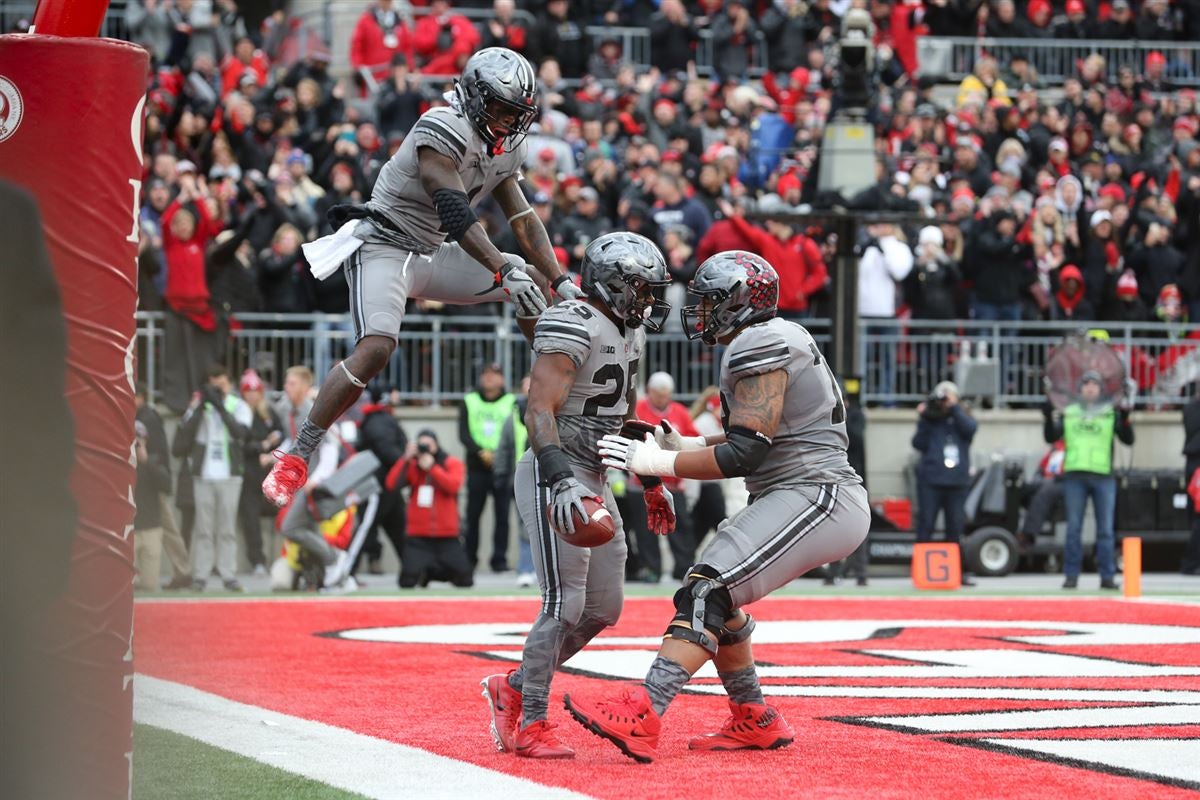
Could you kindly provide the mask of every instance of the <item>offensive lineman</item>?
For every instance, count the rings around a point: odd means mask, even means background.
[[[634,419],[636,376],[645,341],[645,328],[659,331],[670,307],[662,298],[670,282],[664,257],[650,240],[633,233],[610,233],[593,240],[585,250],[582,268],[583,299],[563,302],[543,312],[536,325],[533,341],[534,361],[525,420],[531,447],[516,467],[515,488],[519,517],[529,534],[543,607],[526,639],[521,666],[509,673],[489,676],[481,682],[491,711],[491,732],[499,750],[530,758],[572,758],[575,752],[558,740],[546,715],[553,671],[619,617],[623,602],[623,576],[627,551],[622,522],[595,445],[600,437],[620,431],[625,421]],[[575,529],[574,513],[586,520],[582,499],[590,495],[604,504],[615,520],[616,536],[608,543],[591,549],[572,545],[557,536],[551,526],[568,539]],[[675,522],[672,498],[660,482],[645,491],[650,529],[661,536],[671,532]]]
[[[527,147],[524,139],[538,115],[535,71],[524,57],[505,48],[486,48],[470,57],[447,107],[433,108],[421,116],[394,157],[384,166],[366,206],[338,206],[337,233],[304,248],[316,275],[344,259],[356,339],[355,351],[330,371],[310,414],[297,433],[293,448],[276,463],[262,485],[265,497],[283,507],[307,481],[307,460],[331,424],[356,401],[368,381],[385,368],[396,345],[406,302],[411,296],[457,304],[475,304],[506,299],[516,305],[518,321],[530,322],[545,309],[545,295],[527,273],[523,258],[499,252],[472,209],[489,192],[505,213],[521,247],[547,281],[564,298],[578,297],[580,291],[560,269],[544,226],[525,199],[518,182]]]
[[[769,263],[751,253],[732,251],[716,254],[699,267],[688,290],[700,300],[680,312],[686,332],[708,345],[727,344],[720,380],[724,435],[684,438],[666,426],[644,441],[610,434],[599,441],[604,464],[642,474],[709,480],[744,476],[752,503],[723,523],[673,599],[677,610],[644,683],[614,697],[590,698],[568,695],[564,703],[576,720],[638,761],[650,762],[656,753],[662,714],[694,673],[711,657],[729,697],[731,714],[720,731],[692,739],[688,747],[699,750],[773,749],[792,743],[794,732],[777,710],[765,704],[754,665],[750,637],[755,621],[740,607],[760,599],[814,567],[847,557],[867,535],[870,515],[862,481],[848,463],[844,404],[836,380],[808,332],[802,326],[775,317],[779,278]]]

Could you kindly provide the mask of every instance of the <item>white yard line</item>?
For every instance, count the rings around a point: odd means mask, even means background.
[[[416,748],[230,700],[188,686],[138,674],[134,686],[134,722],[169,730],[274,767],[345,790],[381,800],[406,800],[413,798],[513,797],[552,800],[584,800],[587,796],[564,789],[549,786]]]

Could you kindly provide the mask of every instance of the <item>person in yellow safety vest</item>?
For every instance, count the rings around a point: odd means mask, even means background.
[[[459,437],[466,451],[468,503],[464,526],[465,545],[473,570],[477,564],[480,535],[480,518],[488,497],[493,499],[494,524],[493,547],[490,563],[493,572],[504,572],[508,570],[507,556],[509,532],[509,513],[511,493],[507,487],[497,481],[494,468],[496,454],[504,424],[513,414],[517,398],[507,391],[503,371],[499,364],[492,363],[485,366],[480,375],[477,391],[467,394],[459,411]]]
[[[516,466],[528,446],[527,431],[523,420],[527,406],[530,381],[530,375],[526,374],[522,381],[513,412],[503,427],[493,467],[496,482],[503,485],[507,494],[513,496]],[[528,588],[534,586],[537,580],[533,564],[528,531],[519,525],[518,539],[517,587]]]
[[[1133,445],[1134,435],[1127,407],[1115,408],[1110,400],[1102,398],[1102,378],[1097,372],[1089,370],[1081,376],[1078,399],[1058,414],[1049,403],[1044,408],[1044,438],[1048,444],[1063,438],[1064,454],[1061,479],[1067,514],[1067,533],[1064,555],[1064,589],[1077,589],[1082,559],[1082,523],[1088,497],[1091,496],[1096,525],[1096,553],[1102,589],[1117,589],[1115,560],[1114,521],[1116,482],[1112,474],[1112,459],[1114,436],[1127,445]]]

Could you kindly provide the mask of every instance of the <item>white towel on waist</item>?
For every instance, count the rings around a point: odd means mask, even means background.
[[[311,271],[315,278],[322,281],[336,272],[343,262],[356,252],[363,243],[362,239],[354,238],[353,232],[361,220],[353,219],[345,223],[334,233],[302,245],[302,249]]]

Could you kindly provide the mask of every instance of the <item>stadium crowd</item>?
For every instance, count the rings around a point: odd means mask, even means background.
[[[850,208],[899,210],[937,217],[941,224],[873,227],[864,233],[860,312],[867,317],[1118,320],[1183,322],[1200,316],[1200,119],[1194,90],[1172,91],[1170,49],[1149,52],[1142,70],[1113,69],[1093,55],[1051,96],[1021,55],[1002,65],[982,57],[951,99],[940,102],[933,81],[910,76],[916,33],[1070,37],[1078,35],[1197,40],[1197,2],[1066,4],[939,0],[924,5],[868,3],[876,25],[877,81],[869,117],[877,129],[877,185],[851,198],[830,198],[814,185],[822,131],[838,103],[833,45],[846,2],[788,0],[751,6],[741,0],[690,5],[674,0],[605,4],[558,0],[536,7],[532,27],[516,17],[513,0],[495,0],[493,17],[476,26],[441,0],[416,17],[408,4],[381,0],[366,7],[350,41],[351,61],[379,81],[373,92],[363,77],[334,78],[327,51],[317,48],[298,61],[287,56],[288,16],[280,10],[256,30],[248,30],[233,0],[221,0],[202,29],[189,15],[189,0],[136,0],[130,6],[131,36],[153,52],[147,122],[141,289],[145,309],[167,307],[204,331],[240,312],[345,312],[346,288],[338,277],[319,284],[308,275],[299,244],[330,231],[324,213],[332,204],[369,197],[374,177],[422,111],[441,102],[454,72],[477,47],[501,44],[527,53],[539,70],[543,115],[528,143],[527,188],[565,263],[576,271],[585,243],[612,227],[643,232],[660,244],[681,287],[707,254],[740,247],[766,255],[782,273],[784,313],[801,316],[827,312],[834,242],[819,227],[750,222],[755,212],[843,202]],[[618,39],[589,40],[583,30],[592,23],[640,24],[651,30],[653,68],[640,72],[623,60]],[[696,78],[697,30],[712,28],[718,79]],[[748,82],[749,53],[762,40],[768,45],[769,72]],[[518,250],[502,220],[486,202],[483,216],[504,249]]]
[[[861,231],[859,310],[864,319],[1165,321],[1178,328],[1200,317],[1200,113],[1195,92],[1171,85],[1187,66],[1173,59],[1169,40],[1200,41],[1200,1],[1082,2],[944,0],[898,3],[856,0],[738,0],[515,3],[495,0],[490,18],[471,21],[443,0],[417,10],[401,0],[377,0],[365,7],[349,42],[351,72],[333,70],[328,48],[310,47],[297,59],[295,20],[279,9],[258,26],[247,26],[234,0],[217,0],[210,12],[186,0],[132,0],[127,8],[130,37],[151,51],[139,285],[142,308],[167,311],[168,349],[180,342],[190,371],[163,399],[180,412],[240,313],[346,312],[348,291],[341,275],[319,283],[308,272],[299,245],[332,231],[324,213],[334,204],[365,201],[382,166],[423,111],[442,102],[464,60],[482,46],[506,46],[526,54],[538,69],[543,116],[528,140],[526,189],[564,264],[577,273],[586,243],[613,228],[644,233],[659,244],[670,265],[675,303],[698,264],[721,249],[748,249],[768,258],[781,274],[781,314],[797,318],[829,315],[837,238],[816,224],[788,224],[764,215],[831,207],[905,212],[913,224],[874,224]],[[852,6],[867,8],[875,24],[876,72],[868,120],[876,129],[875,185],[848,198],[820,191],[816,183],[823,129],[839,107],[836,43],[842,15]],[[980,59],[956,90],[913,75],[919,35],[1138,39],[1164,43],[1135,70],[1091,55],[1061,86],[1046,87],[1026,55]],[[588,25],[642,25],[650,30],[651,68],[627,63],[620,38],[588,37]],[[503,251],[520,249],[495,205],[485,200],[480,215]],[[714,77],[699,77],[696,64],[700,30],[712,31]],[[633,559],[630,573],[658,578],[657,558]],[[365,552],[373,572],[381,551],[374,534]],[[767,70],[759,78],[748,75],[765,45]],[[703,536],[703,500],[696,499],[696,539]],[[246,534],[256,567],[262,564],[262,545]],[[403,520],[388,535],[403,542]]]

